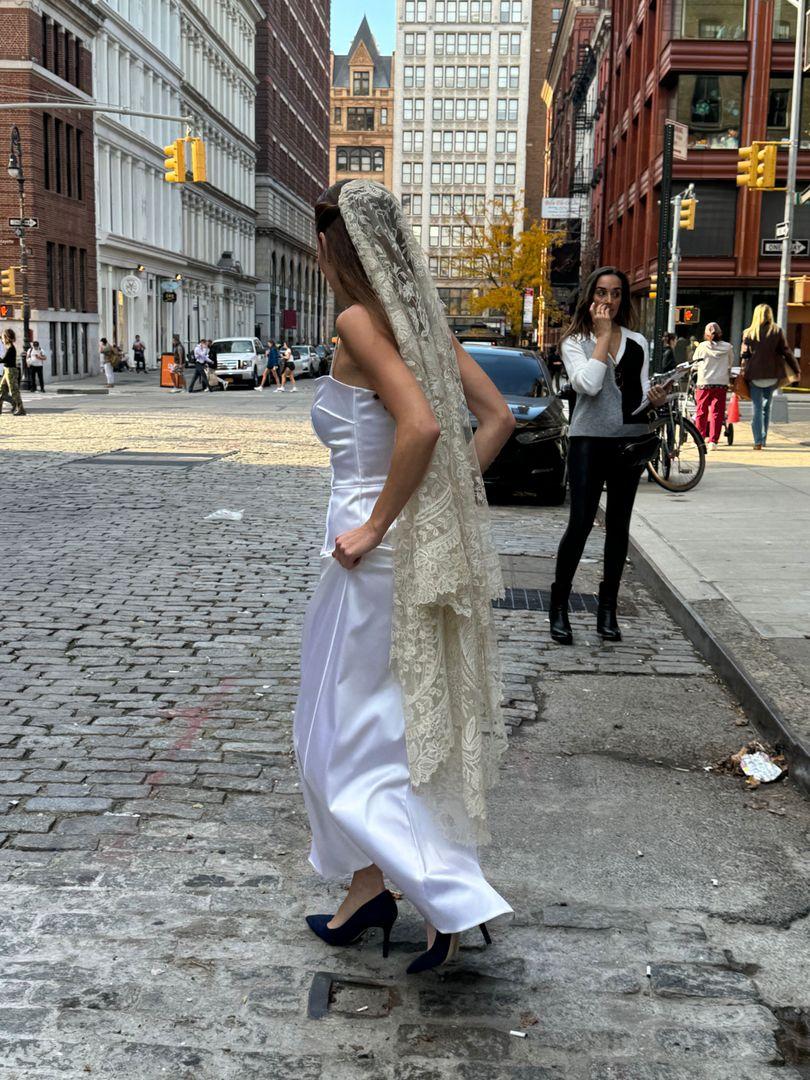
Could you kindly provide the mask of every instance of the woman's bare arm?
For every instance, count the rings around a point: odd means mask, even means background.
[[[417,380],[402,358],[391,338],[380,329],[364,307],[354,305],[341,313],[336,323],[341,342],[353,365],[377,394],[396,422],[396,436],[389,475],[367,523],[337,537],[334,556],[345,568],[353,568],[362,556],[377,546],[421,482],[428,468],[440,431],[437,420]]]
[[[500,392],[486,374],[454,336],[453,341],[462,381],[465,397],[469,408],[478,420],[478,426],[474,438],[474,444],[482,473],[491,465],[515,428],[515,419]]]

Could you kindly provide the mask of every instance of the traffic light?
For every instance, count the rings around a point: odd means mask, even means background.
[[[676,307],[675,314],[675,320],[677,324],[686,325],[694,325],[700,322],[700,309],[692,305]]]
[[[185,140],[181,137],[164,148],[165,158],[164,162],[165,180],[171,183],[180,183],[185,182],[186,173],[185,154]]]
[[[757,148],[754,167],[754,186],[760,189],[773,189],[776,185],[776,173],[778,146],[772,143],[755,144]]]
[[[696,208],[697,200],[693,198],[682,200],[680,206],[680,228],[686,230],[692,231],[695,227]]]
[[[759,143],[752,143],[752,145],[747,147],[740,147],[738,152],[737,175],[736,182],[737,186],[742,186],[749,187],[755,186],[755,160],[759,147]]]
[[[0,291],[4,295],[16,295],[16,291],[15,268],[9,268],[0,271]]]
[[[649,292],[649,300],[656,300],[658,293],[658,274],[654,272],[651,276]]]
[[[5,320],[14,319],[14,307],[8,304],[0,304],[0,319]]]
[[[206,153],[204,141],[200,138],[194,137],[190,139],[192,177],[194,182],[205,182],[207,179],[206,164]]]

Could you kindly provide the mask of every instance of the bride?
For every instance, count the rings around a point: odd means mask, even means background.
[[[485,798],[506,744],[490,601],[503,590],[497,558],[489,535],[481,476],[513,430],[514,421],[499,392],[452,335],[423,254],[395,198],[377,183],[353,179],[330,186],[315,206],[319,262],[342,310],[337,320],[339,340],[331,374],[318,380],[311,417],[317,437],[331,450],[332,482],[319,583],[308,610],[303,634],[301,687],[294,722],[294,741],[312,833],[310,862],[326,878],[353,878],[338,912],[306,917],[310,928],[329,945],[349,945],[371,927],[383,930],[386,957],[398,906],[385,885],[386,876],[425,918],[428,949],[408,967],[409,974],[435,968],[457,954],[460,932],[478,925],[489,944],[486,921],[513,910],[483,877],[475,849],[488,839]],[[469,410],[479,422],[472,438]]]

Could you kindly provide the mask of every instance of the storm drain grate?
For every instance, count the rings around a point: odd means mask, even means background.
[[[505,593],[505,599],[492,602],[494,607],[509,610],[524,610],[548,612],[550,604],[550,591],[531,588],[506,588]],[[595,594],[571,593],[569,607],[572,613],[595,613],[598,605],[598,599]]]
[[[221,454],[199,453],[186,453],[182,454],[151,452],[121,451],[116,451],[78,460],[83,464],[171,467],[191,467],[205,464],[221,459],[227,455]]]

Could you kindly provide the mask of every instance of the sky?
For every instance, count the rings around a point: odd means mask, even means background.
[[[331,15],[331,46],[334,52],[340,55],[346,54],[365,12],[381,53],[385,55],[393,53],[395,42],[395,0],[362,0],[358,3],[351,0],[332,0]]]

